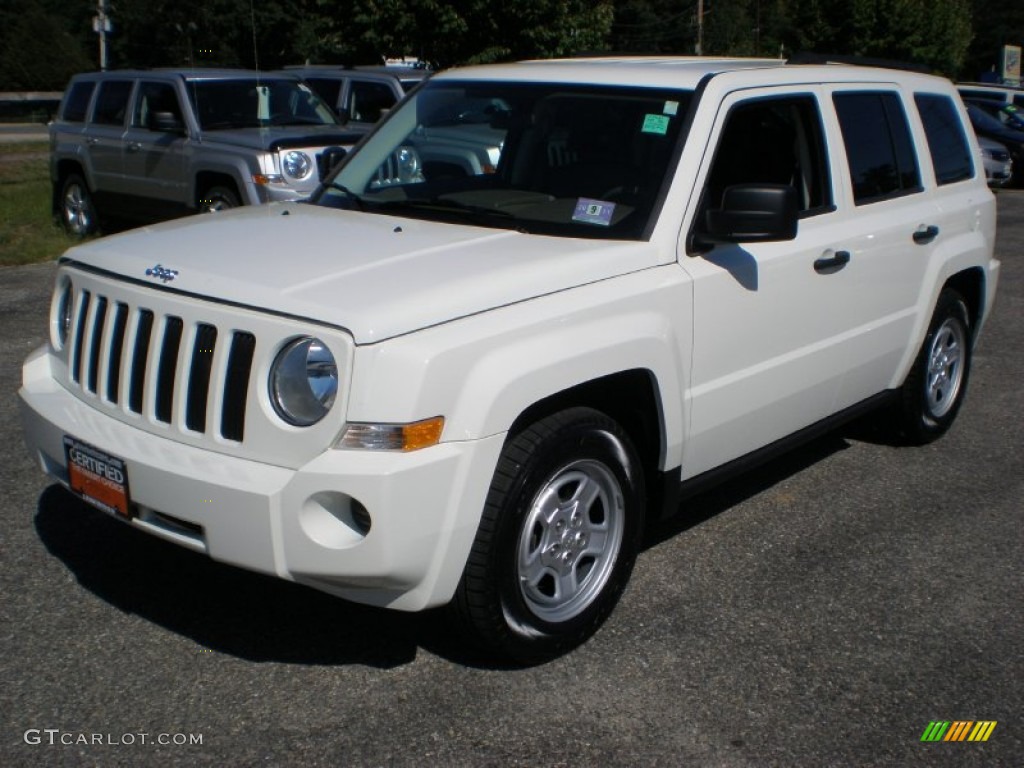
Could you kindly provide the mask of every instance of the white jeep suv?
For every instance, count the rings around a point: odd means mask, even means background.
[[[609,613],[626,585],[647,520],[678,511],[683,493],[853,415],[885,407],[893,427],[912,443],[933,439],[948,429],[965,397],[973,348],[992,305],[1000,266],[993,256],[995,208],[961,101],[949,81],[919,74],[857,67],[696,58],[547,61],[454,70],[436,76],[398,106],[307,203],[280,203],[162,225],[77,246],[61,258],[52,304],[49,343],[28,357],[20,393],[27,443],[41,468],[84,499],[140,529],[222,561],[309,585],[351,600],[410,611],[448,604],[471,635],[496,654],[534,663],[585,641]]]

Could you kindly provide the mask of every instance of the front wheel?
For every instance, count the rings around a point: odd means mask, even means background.
[[[199,205],[200,212],[205,213],[215,212],[225,210],[232,208],[239,207],[240,203],[239,197],[234,190],[224,186],[213,186],[207,190],[200,196]]]
[[[965,396],[971,364],[972,338],[968,310],[962,296],[950,287],[941,292],[926,337],[911,371],[901,390],[902,428],[905,436],[913,443],[925,443],[935,439],[947,431],[956,417]]]
[[[590,408],[573,408],[539,420],[507,442],[499,460],[476,539],[453,603],[457,616],[489,652],[522,663],[537,663],[569,650],[587,640],[610,613],[630,577],[643,525],[644,503],[643,471],[630,439],[615,421]]]

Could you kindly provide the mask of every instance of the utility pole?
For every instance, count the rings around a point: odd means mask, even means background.
[[[112,25],[107,12],[106,0],[97,0],[97,14],[93,19],[93,31],[99,35],[99,64],[101,70],[106,70],[108,61],[107,50],[107,35],[112,29]]]
[[[699,56],[703,55],[703,28],[704,6],[704,0],[698,0],[697,11],[697,40],[695,48],[695,54]]]

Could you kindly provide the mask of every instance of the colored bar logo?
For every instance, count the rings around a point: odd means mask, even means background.
[[[937,742],[941,741],[954,742],[970,741],[975,742],[983,742],[988,740],[997,724],[997,721],[931,721],[920,738],[921,742]]]

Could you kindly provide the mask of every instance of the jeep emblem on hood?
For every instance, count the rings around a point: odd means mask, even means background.
[[[155,277],[165,283],[172,281],[178,274],[177,270],[166,268],[159,264],[158,264],[153,267],[146,269],[145,274],[147,276]]]

